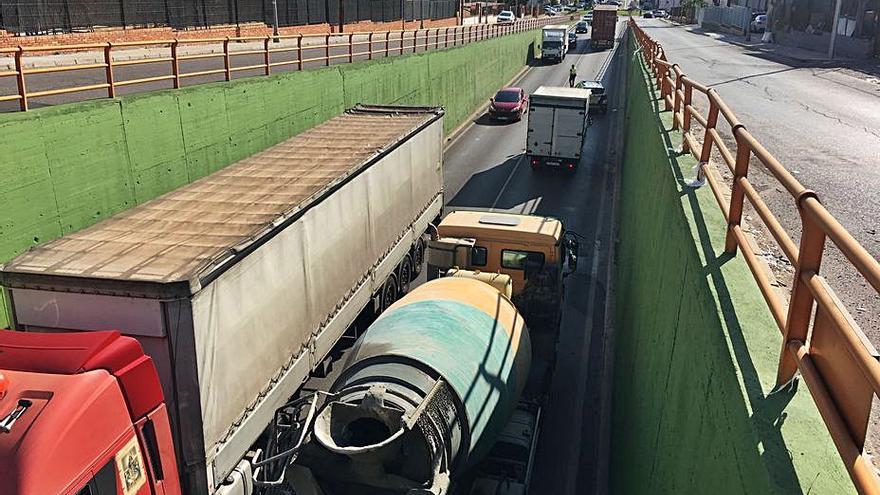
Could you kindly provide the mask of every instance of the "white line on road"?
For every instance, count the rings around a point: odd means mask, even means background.
[[[491,207],[490,206],[490,211],[494,211],[498,203],[506,188],[515,174],[520,164],[525,156],[523,153],[517,160],[515,165],[513,169],[502,186],[497,195]]]

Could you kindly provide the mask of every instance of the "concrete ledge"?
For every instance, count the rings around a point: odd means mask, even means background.
[[[781,337],[743,259],[723,253],[726,225],[709,188],[693,189],[686,185],[694,176],[695,159],[678,153],[682,135],[671,130],[671,112],[661,112],[662,102],[631,41],[626,124],[627,137],[622,174],[617,295],[617,328],[611,444],[611,492],[617,494],[670,493],[724,493],[737,494],[814,493],[843,494],[856,492],[804,383],[774,392],[773,388]]]

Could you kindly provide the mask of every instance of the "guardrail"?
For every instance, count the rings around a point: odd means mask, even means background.
[[[777,376],[777,387],[789,382],[799,370],[830,433],[834,443],[859,493],[880,494],[880,480],[873,465],[863,454],[865,439],[873,397],[880,394],[880,364],[877,353],[824,278],[819,273],[827,238],[831,240],[866,281],[880,294],[880,264],[822,205],[816,192],[806,188],[769,152],[749,132],[715,90],[687,77],[677,64],[669,62],[662,47],[631,20],[630,25],[641,48],[642,57],[651,69],[664,101],[665,109],[673,111],[673,128],[682,131],[684,150],[699,160],[700,175],[709,185],[728,224],[724,251],[733,253],[740,249],[783,336]],[[795,270],[793,286],[787,307],[781,296],[775,291],[740,225],[745,198],[749,201]],[[790,193],[800,215],[802,230],[798,246],[770,210],[748,178],[752,156]],[[722,182],[716,170],[708,162],[715,149],[733,175],[729,202],[725,199]],[[735,153],[726,145],[717,127],[719,115],[725,119],[735,140]],[[708,115],[702,115],[693,104],[694,92],[705,95],[709,104]],[[694,120],[704,129],[701,143],[691,127]]]
[[[425,29],[358,33],[332,33],[308,35],[288,35],[248,37],[234,37],[181,40],[176,39],[129,42],[23,47],[0,49],[0,56],[14,56],[14,71],[0,71],[0,79],[11,77],[16,78],[17,94],[0,95],[0,102],[18,101],[20,110],[28,111],[30,100],[41,97],[106,89],[106,97],[115,98],[118,88],[170,80],[173,88],[180,88],[183,79],[222,74],[227,82],[238,72],[260,70],[267,76],[285,66],[289,70],[303,70],[306,63],[322,63],[328,67],[333,60],[342,59],[351,62],[358,58],[388,57],[392,55],[445,48],[522,32],[557,22],[559,18],[546,17],[521,20],[508,24],[479,24]],[[85,50],[103,50],[103,61],[85,64],[30,68],[25,68],[24,59],[26,54]],[[105,70],[100,82],[76,86],[61,86],[39,91],[28,91],[28,76],[97,69]],[[121,80],[116,77],[115,68],[167,62],[167,73],[142,78]],[[169,50],[166,56],[129,60],[114,60],[113,55],[122,49],[137,48],[164,47]],[[222,59],[224,67],[188,72],[181,71],[181,61]],[[181,47],[206,44],[222,44],[222,51],[204,53],[180,54]],[[248,50],[230,50],[230,43],[262,41],[262,47]],[[235,60],[244,55],[263,55],[259,64],[237,65]],[[296,54],[294,59],[273,61],[273,57],[283,53]],[[275,41],[294,40],[293,46],[273,46]],[[343,48],[342,53],[330,53]]]

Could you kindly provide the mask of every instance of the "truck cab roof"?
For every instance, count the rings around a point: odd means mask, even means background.
[[[562,222],[555,218],[533,215],[523,215],[503,213],[493,213],[482,211],[459,211],[450,212],[441,222],[439,228],[441,236],[475,236],[479,239],[506,237],[534,244],[549,244],[554,245],[558,243],[563,233]]]
[[[128,342],[116,332],[99,332],[75,334],[41,334],[0,330],[0,368],[7,382],[6,393],[0,400],[0,477],[3,481],[3,493],[13,495],[67,494],[82,487],[77,485],[91,477],[91,471],[102,467],[92,465],[106,456],[108,447],[130,438],[131,423],[127,404],[116,378],[107,369],[119,366],[133,350]],[[18,409],[24,409],[15,421],[11,423],[11,416]]]

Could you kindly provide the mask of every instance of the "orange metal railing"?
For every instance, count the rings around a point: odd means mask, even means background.
[[[20,110],[27,112],[30,100],[41,97],[106,89],[106,97],[114,98],[118,88],[162,81],[171,81],[172,88],[179,88],[184,79],[221,74],[229,82],[237,72],[261,70],[265,76],[286,66],[289,70],[304,70],[304,64],[317,63],[329,66],[335,60],[353,61],[364,57],[368,60],[399,54],[445,48],[526,31],[559,21],[559,18],[546,17],[520,20],[510,24],[482,24],[424,29],[382,32],[211,38],[187,40],[172,40],[23,47],[0,49],[0,56],[14,57],[14,71],[0,71],[0,78],[16,78],[17,94],[0,95],[0,102],[18,101]],[[35,68],[25,68],[25,55],[34,53],[103,50],[103,60],[96,63]],[[95,69],[104,69],[104,74],[92,84],[73,86],[60,86],[38,91],[28,90],[28,76]],[[131,66],[166,63],[163,73],[148,77],[120,80],[114,69]],[[133,60],[114,60],[113,53],[139,47],[161,47],[169,49],[167,55]],[[222,67],[186,72],[181,69],[181,62],[212,59],[223,61]],[[206,53],[180,54],[182,47],[206,44],[222,47],[222,51]],[[246,50],[230,50],[230,43],[262,41],[262,47]],[[237,65],[236,60],[245,55],[262,55],[259,64]],[[272,60],[283,53],[292,53],[296,57],[290,60]],[[296,40],[289,46],[273,46],[275,40]]]
[[[880,263],[824,208],[815,192],[805,188],[778,160],[755,139],[715,90],[687,77],[677,64],[669,62],[661,45],[649,36],[631,19],[630,26],[641,48],[642,57],[652,72],[667,111],[673,111],[673,128],[682,132],[682,148],[699,160],[699,172],[709,185],[728,223],[725,250],[730,253],[741,251],[783,336],[776,385],[785,384],[800,371],[857,490],[865,494],[880,494],[880,480],[874,467],[863,453],[872,400],[880,391],[880,362],[875,352],[825,279],[819,275],[826,239],[830,239],[865,280],[880,294]],[[773,289],[741,226],[743,208],[746,198],[795,269],[793,288],[787,303]],[[791,196],[800,215],[802,230],[798,246],[770,210],[748,178],[749,167],[753,157],[778,181]],[[733,175],[729,200],[725,198],[720,176],[709,161],[715,150]],[[724,118],[735,141],[734,151],[727,146],[717,126],[719,116]],[[695,92],[708,98],[708,114],[702,115],[692,103]],[[691,127],[694,120],[703,128],[702,141],[698,140]]]

